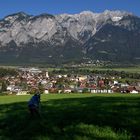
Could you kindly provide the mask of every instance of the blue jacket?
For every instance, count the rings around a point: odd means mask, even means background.
[[[29,101],[28,104],[28,106],[32,106],[39,107],[40,99],[40,95],[35,94]]]

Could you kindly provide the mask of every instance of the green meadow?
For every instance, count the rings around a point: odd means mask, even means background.
[[[140,73],[140,66],[126,67],[122,68],[124,67],[117,67],[119,68],[112,67],[108,68],[110,67],[100,67],[94,66],[96,67],[87,68],[89,67],[85,68],[87,67],[83,68],[81,68],[81,69],[85,70],[83,69],[96,70],[103,71],[110,70],[122,72],[121,71],[132,73]]]
[[[31,118],[28,110],[27,103],[31,96],[0,96],[0,140],[99,140],[139,140],[140,138],[140,95],[132,95],[128,94],[124,95],[120,94],[53,94],[49,95],[41,95],[41,103],[40,110],[41,118],[37,117]]]

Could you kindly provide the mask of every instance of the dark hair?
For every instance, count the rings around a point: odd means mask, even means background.
[[[40,99],[40,93],[35,93],[34,95],[39,97]]]

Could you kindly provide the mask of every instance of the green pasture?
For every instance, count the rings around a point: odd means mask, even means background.
[[[126,68],[114,68],[108,70],[122,71],[133,73],[140,73],[140,67],[130,67]]]
[[[30,118],[27,105],[30,95],[26,96],[0,96],[0,140],[99,140],[135,140],[139,140],[140,138],[140,95],[132,95],[128,94],[124,95],[120,94],[53,94],[49,95],[41,95],[41,106],[40,108],[41,118],[36,117]]]
[[[87,68],[89,67],[81,68],[80,69],[96,70],[103,71],[109,70],[120,71],[121,73],[121,71],[133,73],[140,73],[140,66],[134,67],[128,67],[120,68],[122,67],[114,68],[110,68],[102,67],[98,67],[94,66],[96,67],[91,67]]]

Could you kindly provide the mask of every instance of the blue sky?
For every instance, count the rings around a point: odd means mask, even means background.
[[[2,18],[7,15],[21,11],[25,12],[29,14],[36,15],[43,13],[57,14],[64,13],[69,13],[73,14],[74,13],[78,13],[85,10],[90,10],[94,12],[102,12],[107,9],[110,10],[123,10],[131,12],[138,16],[140,16],[140,0],[0,0],[0,18]]]

